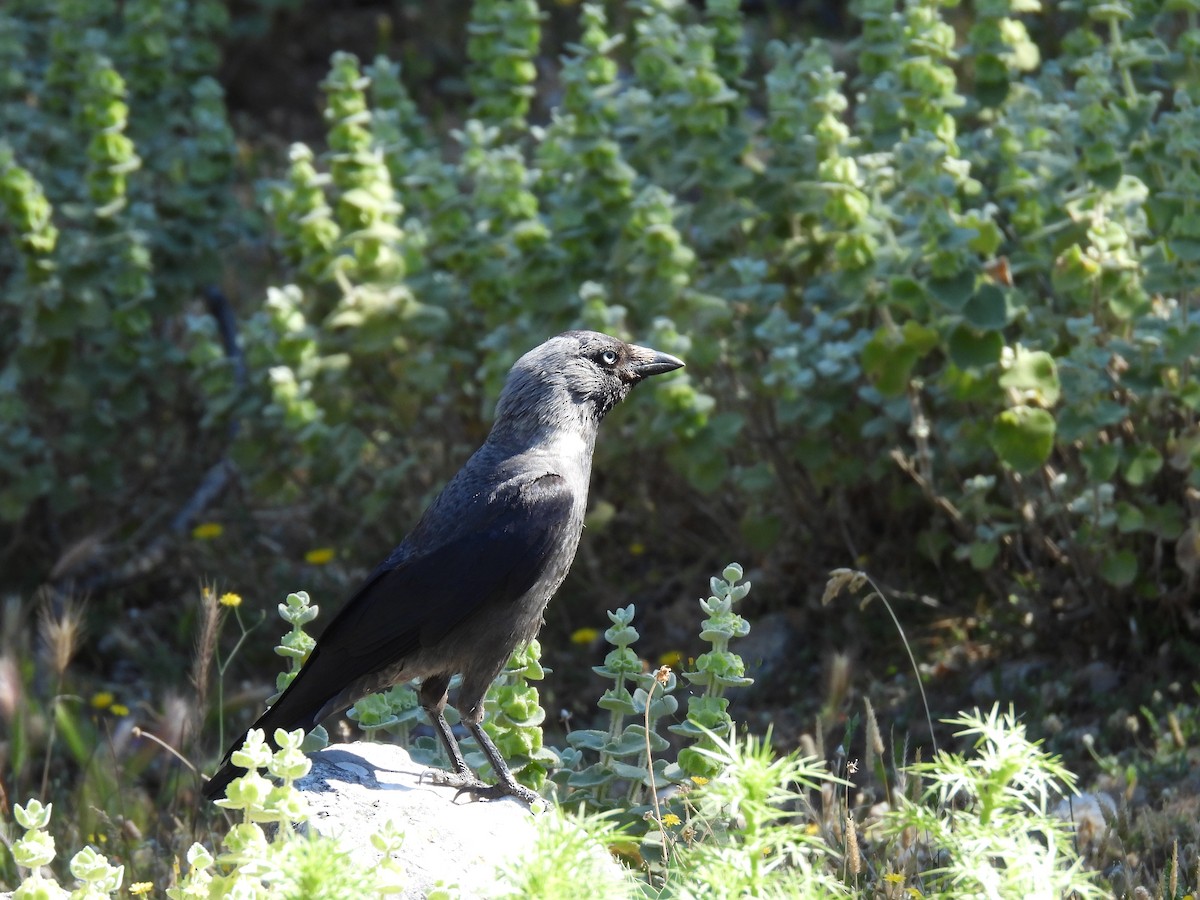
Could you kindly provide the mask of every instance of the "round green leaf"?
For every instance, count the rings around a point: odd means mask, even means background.
[[[1002,462],[1018,472],[1025,473],[1035,470],[1047,461],[1053,449],[1055,433],[1055,420],[1049,412],[1039,408],[1022,406],[1008,409],[998,414],[994,420],[990,440],[993,449]]]
[[[928,284],[929,293],[940,305],[954,312],[962,311],[975,292],[976,273],[969,269],[947,278],[931,278]]]
[[[1075,293],[1087,290],[1101,274],[1101,267],[1098,262],[1085,254],[1079,244],[1074,244],[1058,256],[1052,274],[1052,283],[1055,290],[1061,293]]]
[[[1084,448],[1080,454],[1089,483],[1108,482],[1115,473],[1120,460],[1120,447],[1116,444],[1101,444]]]
[[[1000,376],[999,383],[1001,388],[1036,392],[1041,404],[1048,407],[1057,404],[1060,395],[1061,387],[1054,358],[1046,351],[1029,351],[1017,345],[1013,362],[1009,369]]]
[[[1117,515],[1117,526],[1120,533],[1127,534],[1142,530],[1145,523],[1145,516],[1139,508],[1127,502],[1118,502],[1115,507]]]
[[[1183,509],[1175,503],[1169,502],[1162,504],[1146,504],[1141,508],[1145,518],[1145,530],[1166,540],[1176,540],[1183,531],[1187,518]]]
[[[969,560],[972,567],[978,571],[984,571],[992,567],[998,555],[1000,547],[999,542],[995,540],[979,540],[969,545]]]
[[[1170,326],[1165,333],[1164,347],[1166,360],[1173,365],[1182,365],[1193,357],[1200,354],[1200,324],[1190,323],[1181,328],[1175,325]]]
[[[1136,556],[1132,551],[1126,549],[1107,555],[1100,566],[1100,574],[1108,582],[1116,587],[1127,587],[1132,583],[1136,576],[1138,568]]]
[[[864,370],[879,391],[886,396],[896,396],[903,393],[907,387],[912,370],[919,357],[917,349],[906,343],[894,340],[882,328],[863,348],[861,362]]]
[[[930,327],[923,325],[916,320],[910,319],[903,324],[901,331],[905,345],[912,347],[922,357],[939,345],[939,336],[936,330]]]
[[[1200,241],[1188,239],[1176,238],[1169,241],[1169,247],[1174,256],[1184,263],[1193,263],[1200,262]]]
[[[1004,345],[1002,336],[998,332],[992,331],[982,333],[966,325],[959,325],[950,336],[948,344],[949,355],[954,363],[961,368],[984,367],[994,364],[999,361]]]
[[[1142,446],[1137,452],[1125,470],[1125,479],[1130,485],[1141,486],[1154,477],[1162,467],[1162,457],[1155,448],[1148,446]]]
[[[894,276],[889,283],[889,291],[893,300],[910,308],[925,303],[927,298],[926,290],[917,280],[907,276]]]
[[[1007,325],[1008,309],[1007,299],[1004,290],[992,284],[984,284],[966,304],[963,310],[964,319],[976,329],[983,331],[996,331]]]

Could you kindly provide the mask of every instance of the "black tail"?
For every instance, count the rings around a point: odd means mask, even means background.
[[[324,679],[312,676],[314,658],[310,657],[309,661],[275,703],[243,734],[228,749],[223,759],[221,767],[203,787],[202,792],[207,799],[214,800],[223,797],[230,782],[244,774],[246,770],[229,762],[231,755],[242,746],[249,731],[255,728],[262,729],[269,745],[277,749],[273,733],[280,728],[289,731],[301,728],[308,732],[318,724],[317,716],[330,698],[327,685],[320,684]]]

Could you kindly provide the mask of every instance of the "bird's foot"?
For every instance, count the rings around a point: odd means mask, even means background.
[[[428,778],[431,783],[457,788],[455,799],[467,792],[476,800],[494,800],[509,796],[531,804],[540,799],[539,795],[529,788],[514,781],[507,783],[486,784],[472,773],[449,772],[441,770],[431,770],[424,774],[423,779]]]

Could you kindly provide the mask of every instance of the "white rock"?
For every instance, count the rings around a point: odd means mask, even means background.
[[[359,742],[332,746],[312,755],[313,770],[297,783],[310,809],[309,825],[319,833],[341,838],[359,865],[376,866],[381,856],[368,839],[390,819],[405,837],[399,854],[406,874],[404,898],[423,898],[436,884],[457,885],[464,897],[485,897],[494,890],[498,864],[517,855],[534,840],[534,816],[525,804],[513,798],[477,802],[465,793],[456,799],[456,788],[433,784],[423,777],[430,769],[413,761],[404,748],[387,744]]]

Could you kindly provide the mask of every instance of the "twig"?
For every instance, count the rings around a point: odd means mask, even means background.
[[[644,711],[644,731],[649,782],[654,811],[655,821],[659,828],[663,849],[664,877],[665,882],[667,869],[670,859],[670,847],[665,825],[663,824],[653,765],[652,747],[650,737],[651,732],[650,709],[655,689],[659,684],[665,684],[670,675],[670,667],[662,666],[656,673],[648,691]]]
[[[156,744],[173,756],[180,762],[187,767],[194,773],[201,774],[194,764],[173,747],[154,734],[144,731],[139,726],[135,726],[131,729],[131,733],[134,738],[145,738]]]
[[[822,605],[826,605],[844,589],[855,591],[864,583],[869,585],[873,592],[865,598],[863,605],[876,597],[880,600],[894,623],[910,661],[927,720],[931,740],[935,754],[938,750],[930,709],[916,660],[904,630],[889,601],[871,577],[863,571],[841,568],[833,571],[822,598]]]

